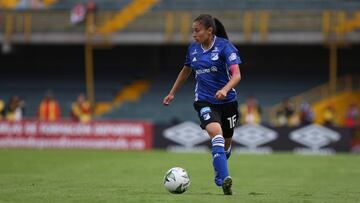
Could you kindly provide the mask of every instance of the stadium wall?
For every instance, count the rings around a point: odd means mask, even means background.
[[[31,120],[19,122],[0,122],[0,148],[75,148],[96,149],[119,150],[140,150],[161,149],[177,152],[207,152],[211,148],[208,135],[201,129],[197,123],[190,122],[162,125],[161,124],[155,125],[149,122],[141,121],[97,121],[84,124],[70,121],[50,122],[42,122]],[[234,153],[248,153],[267,154],[276,151],[290,151],[301,154],[322,154],[326,155],[338,152],[348,152],[352,150],[351,144],[354,132],[351,128],[326,127],[314,124],[296,127],[283,127],[279,128],[266,126],[247,124],[248,125],[239,126],[234,129],[233,143],[232,148]]]

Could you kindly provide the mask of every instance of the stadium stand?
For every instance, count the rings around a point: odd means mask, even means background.
[[[242,0],[240,1],[234,0],[169,0],[163,0],[158,3],[152,10],[163,10],[167,11],[172,10],[216,10],[220,9],[229,10],[236,10],[269,9],[294,9],[298,10],[313,9],[313,10],[320,9],[343,9],[352,10],[357,8],[360,6],[360,2],[354,0],[350,1],[326,0],[305,0],[301,1],[293,0],[274,0],[270,1],[266,0]],[[130,2],[130,0],[95,0],[95,3],[98,5],[99,9],[105,9],[109,10],[121,8]],[[68,9],[72,7],[77,1],[65,0],[59,0],[56,4],[52,5],[51,9]]]
[[[334,123],[340,125],[338,124],[343,125],[345,120],[346,113],[345,113],[349,106],[356,104],[360,102],[360,91],[355,92],[357,91],[352,92],[351,90],[347,90],[349,91],[344,91],[333,96],[329,98],[326,98],[312,104],[315,114],[316,115],[318,115],[315,120],[316,123],[320,123],[320,124],[324,123],[325,118],[323,114],[323,113],[327,107],[331,106],[336,114],[334,119]],[[357,78],[353,77],[359,82],[360,78],[358,76]]]
[[[40,102],[48,90],[52,90],[56,97],[59,101],[64,117],[68,117],[70,112],[71,103],[76,100],[77,95],[81,93],[86,93],[85,72],[83,58],[83,49],[80,47],[65,48],[57,46],[50,46],[44,49],[42,46],[32,46],[28,47],[18,47],[15,53],[7,57],[0,54],[1,67],[0,84],[1,99],[7,101],[11,95],[19,95],[26,101],[26,112],[25,117],[35,117]],[[116,75],[96,69],[95,72],[95,89],[97,102],[112,100],[116,93],[131,79],[125,78],[132,74],[123,71],[124,78],[120,78]],[[58,58],[64,53],[68,54],[62,59]],[[46,51],[48,48],[52,52]]]
[[[142,96],[139,101],[133,102],[126,102],[121,107],[113,109],[113,111],[102,116],[102,118],[110,119],[117,118],[145,119],[157,122],[165,122],[171,120],[182,120],[180,121],[190,120],[197,121],[196,113],[193,109],[192,105],[194,98],[194,92],[195,82],[192,75],[177,94],[174,101],[169,108],[162,106],[162,99],[168,92],[176,78],[176,74],[172,74],[167,74],[172,77],[160,77],[152,81],[149,91]],[[253,95],[259,100],[261,105],[265,107],[273,105],[285,98],[301,93],[317,85],[321,84],[321,78],[309,77],[307,81],[299,83],[294,77],[288,75],[268,78],[265,74],[264,76],[251,79],[245,77],[237,89],[239,95],[238,102],[241,103],[245,102],[246,96]],[[287,85],[283,86],[285,82]]]
[[[216,10],[220,9],[229,10],[247,10],[276,9],[293,9],[297,10],[308,9],[312,10],[321,9],[354,9],[359,8],[360,2],[356,1],[348,1],[326,0],[304,0],[300,1],[294,0],[274,0],[270,1],[266,0],[243,0],[239,1],[235,0],[195,0],[197,1],[189,0],[165,0],[158,4],[154,9],[163,10]]]
[[[172,79],[177,75],[171,74],[172,77],[161,77],[156,79],[152,81],[149,91],[142,96],[138,101],[132,102],[127,102],[118,108],[116,108],[111,112],[102,116],[102,118],[109,118],[138,119],[142,119],[154,121],[159,122],[165,122],[171,120],[177,119],[182,120],[186,119],[188,120],[192,120],[197,117],[192,108],[194,82],[190,80],[187,84],[186,83],[176,96],[175,102],[171,104],[172,108],[165,108],[162,104],[162,100],[169,90],[173,81]]]
[[[99,10],[103,10],[104,9],[109,10],[113,10],[120,9],[128,4],[132,0],[117,0],[119,1],[113,0],[94,0],[94,2]],[[86,3],[86,1],[82,1],[64,0],[58,0],[58,2],[50,7],[50,9],[57,9],[59,10],[68,9],[66,10],[70,9],[76,4],[80,2]]]
[[[336,33],[349,32],[347,40],[351,42],[359,42],[359,32],[355,29],[360,27],[359,1],[315,0],[296,1],[278,0],[244,0],[240,1],[230,0],[174,0],[152,1],[140,0],[136,1],[124,0],[94,0],[98,9],[95,15],[95,24],[98,32],[102,30],[107,34],[114,32],[112,44],[114,49],[107,51],[95,51],[95,96],[97,104],[102,104],[98,111],[99,119],[117,118],[128,119],[145,119],[161,122],[172,120],[197,120],[192,107],[194,82],[192,78],[177,95],[171,111],[162,106],[161,101],[171,86],[178,72],[174,68],[181,67],[186,47],[191,38],[189,34],[191,22],[200,12],[208,12],[220,18],[225,25],[231,40],[241,46],[251,44],[253,48],[240,47],[240,54],[246,59],[241,67],[244,76],[238,88],[239,102],[243,103],[248,95],[254,95],[262,106],[268,107],[278,103],[284,98],[294,96],[326,82],[328,78],[328,51],[322,47],[332,32]],[[26,116],[31,117],[36,115],[37,106],[47,90],[51,89],[60,101],[63,115],[67,116],[71,105],[78,94],[86,91],[83,63],[83,47],[78,45],[76,53],[63,48],[63,52],[56,52],[58,56],[74,54],[66,62],[57,64],[58,59],[51,56],[43,51],[38,55],[30,53],[25,62],[20,62],[19,55],[4,57],[8,62],[1,61],[2,68],[9,65],[9,69],[15,67],[29,65],[29,71],[25,71],[18,75],[17,69],[7,72],[6,68],[0,76],[0,86],[1,98],[6,100],[13,94],[21,95],[27,102]],[[69,12],[76,3],[85,1],[57,0],[46,0],[48,8],[34,11],[19,10],[0,12],[0,40],[18,43],[49,43],[82,44],[85,40],[85,22],[75,26],[69,23]],[[356,72],[356,56],[351,56],[352,63],[345,59],[339,63],[345,70],[338,73]],[[269,46],[256,47],[258,42],[266,44],[289,43],[294,47],[282,52],[283,47]],[[17,1],[4,1],[0,2],[0,8],[15,8]],[[295,45],[300,42],[314,44],[317,51],[311,52],[312,48]],[[139,10],[139,15],[129,15],[129,5]],[[150,82],[143,86],[134,85],[140,78]],[[260,40],[263,34],[276,34],[264,41]],[[138,44],[155,45],[153,49]],[[140,2],[149,2],[147,6],[141,7]],[[119,24],[122,18],[127,18],[126,22]],[[120,48],[129,43],[133,45],[124,48]],[[327,27],[327,22],[333,26]],[[175,44],[175,48],[168,47]],[[263,52],[256,49],[267,50]],[[311,72],[310,76],[305,74]]]
[[[158,122],[165,122],[171,120],[196,120],[196,116],[192,106],[194,87],[195,83],[192,75],[183,88],[179,91],[171,108],[162,107],[162,99],[167,94],[173,83],[183,62],[186,46],[141,46],[127,45],[104,50],[96,50],[94,63],[95,97],[97,103],[104,102],[111,106],[106,106],[96,119],[146,119]],[[2,70],[0,77],[0,85],[1,99],[7,101],[11,95],[16,94],[22,96],[26,103],[26,117],[32,117],[36,115],[37,107],[47,90],[52,90],[59,101],[64,117],[69,117],[71,104],[76,98],[78,94],[86,92],[85,75],[83,56],[83,46],[30,46],[26,47],[15,47],[15,51],[9,55],[0,55]],[[244,62],[241,66],[243,77],[237,89],[239,96],[239,103],[245,102],[246,96],[254,95],[264,109],[276,104],[286,97],[292,97],[326,82],[328,78],[327,71],[327,63],[328,59],[327,50],[320,46],[238,46]],[[352,53],[345,49],[340,52],[341,57],[339,74],[351,72],[356,73],[356,65],[358,60],[355,46]],[[117,95],[136,82],[143,79],[150,82],[143,89],[140,84],[138,94],[125,95],[119,105],[114,102]],[[67,53],[65,57],[60,60],[57,56]],[[135,84],[130,90],[138,89]]]
[[[157,3],[157,0],[137,0],[139,1],[134,1],[125,6],[125,7],[118,12],[102,26],[98,27],[97,32],[103,34],[110,34],[116,31],[118,31],[125,28],[128,24],[135,20],[136,18],[144,13],[149,9],[155,4]]]
[[[59,101],[63,117],[69,117],[71,105],[76,99],[77,95],[80,93],[86,93],[85,80],[64,75],[59,75],[55,78],[45,74],[38,77],[27,76],[26,78],[18,77],[14,78],[10,77],[5,78],[1,77],[0,87],[1,97],[6,101],[13,95],[19,95],[26,103],[26,112],[25,116],[29,118],[37,116],[38,105],[45,95],[47,91],[51,90]],[[119,82],[111,81],[109,82],[103,81],[96,84],[96,97],[97,101],[107,101],[111,100],[118,90],[117,88],[121,89]],[[27,77],[32,77],[31,80]]]
[[[110,42],[117,44],[130,43],[162,44],[171,43],[186,43],[190,41],[189,33],[192,20],[201,12],[209,12],[214,16],[220,18],[226,27],[233,42],[238,43],[311,43],[321,43],[329,39],[335,31],[349,41],[358,42],[360,33],[356,30],[360,27],[359,1],[338,1],[332,0],[328,1],[322,0],[291,1],[279,0],[269,2],[265,0],[245,1],[204,0],[190,1],[167,1],[139,0],[135,1],[125,0],[118,1],[110,0],[101,1],[95,0],[98,9],[95,14],[95,42],[103,42],[109,39],[107,34],[112,34]],[[18,10],[14,14],[7,12],[0,12],[0,29],[0,34],[8,28],[8,35],[13,34],[12,41],[21,43],[25,41],[59,43],[63,42],[70,43],[78,43],[85,40],[85,23],[81,23],[75,26],[70,23],[69,13],[75,4],[82,1],[59,0],[47,8],[34,11]],[[8,27],[7,22],[13,22],[13,27]],[[27,37],[22,37],[23,31]]]

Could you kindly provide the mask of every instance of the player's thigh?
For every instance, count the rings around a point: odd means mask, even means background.
[[[200,125],[202,129],[206,129],[206,126],[211,123],[217,123],[221,126],[222,125],[221,121],[222,123],[221,115],[218,109],[209,103],[205,102],[194,102],[194,107],[197,112],[199,118],[201,123]]]
[[[225,138],[230,138],[232,137],[234,132],[234,128],[237,124],[239,116],[238,108],[238,104],[235,100],[235,102],[227,103],[222,106],[222,113],[221,111],[222,117],[222,128],[223,134]]]

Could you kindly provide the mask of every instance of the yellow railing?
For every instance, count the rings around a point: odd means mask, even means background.
[[[48,7],[58,2],[58,0],[43,0],[45,8],[46,7]]]
[[[317,102],[312,105],[312,108],[316,116],[315,117],[315,123],[322,124],[326,120],[324,112],[325,113],[330,106],[335,114],[334,118],[334,124],[342,126],[343,125],[345,120],[346,120],[346,113],[349,107],[350,106],[354,104],[356,105],[360,104],[360,91],[354,92],[356,91],[344,91],[344,92],[337,94],[334,96],[328,97]]]
[[[339,42],[344,42],[344,38],[346,34],[354,31],[359,28],[360,28],[360,11],[356,11],[350,14],[345,12],[346,11],[324,11],[322,17],[322,29],[325,41],[328,42],[328,41],[332,41],[335,39]]]
[[[169,42],[173,40],[174,30],[174,21],[175,17],[173,13],[172,12],[168,12],[167,14],[166,12],[165,30],[165,38],[167,42]]]
[[[358,32],[356,29],[360,27],[360,11],[288,11],[261,10],[257,11],[221,11],[209,12],[214,16],[218,17],[223,23],[233,39],[234,42],[267,42],[273,39],[269,36],[275,33],[293,33],[295,32],[308,33],[312,32],[323,37],[324,42],[328,42],[334,39],[334,35],[337,40],[347,39],[347,34],[353,32]],[[141,11],[133,12],[124,10],[121,12],[99,10],[95,16],[95,28],[100,33],[110,33],[116,30],[122,29],[125,33],[156,33],[163,37],[163,42],[182,42],[186,43],[191,40],[190,36],[190,32],[192,21],[200,12],[178,11],[157,11],[147,12],[140,15]],[[74,26],[70,23],[69,16],[69,11],[57,10],[48,10],[27,11],[23,11],[9,10],[0,12],[0,18],[4,19],[8,16],[13,16],[14,20],[6,20],[0,21],[0,32],[3,32],[11,26],[14,28],[11,34],[24,34],[25,29],[28,37],[32,33],[43,32],[58,32],[84,34],[85,30],[84,24]],[[148,7],[144,6],[142,11],[145,11],[151,5],[147,3]]]
[[[19,0],[0,0],[0,8],[11,9],[16,7],[16,6],[19,2]]]
[[[150,86],[150,82],[146,80],[135,80],[130,84],[121,89],[113,99],[113,101],[104,102],[100,102],[96,104],[94,112],[96,116],[100,116],[105,113],[110,112],[115,106],[115,108],[119,108],[124,102],[135,102],[139,101],[140,97],[149,90]]]
[[[250,41],[251,39],[253,27],[253,12],[249,11],[246,11],[244,14],[244,20],[243,24],[244,36],[245,41]]]
[[[131,22],[144,13],[159,1],[155,0],[133,0],[131,3],[117,13],[116,12],[115,16],[108,21],[103,25],[100,26],[97,30],[98,33],[107,35],[120,30],[124,28]]]

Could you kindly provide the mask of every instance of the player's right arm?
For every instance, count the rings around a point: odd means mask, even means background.
[[[169,93],[163,100],[163,104],[165,105],[169,105],[172,100],[173,100],[175,95],[179,88],[180,88],[190,75],[192,71],[190,67],[185,65],[182,69],[177,78],[172,88]]]

